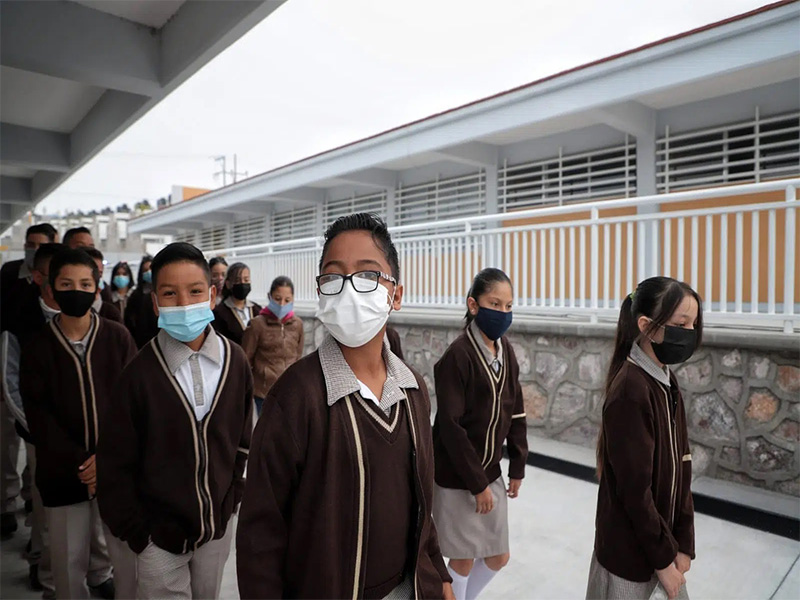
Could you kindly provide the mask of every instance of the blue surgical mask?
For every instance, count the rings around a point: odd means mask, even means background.
[[[130,282],[130,278],[125,275],[118,275],[113,278],[113,282],[116,287],[121,289],[129,287]]]
[[[159,307],[158,327],[166,331],[171,337],[182,342],[190,342],[198,338],[214,319],[214,315],[211,309],[209,301],[184,306],[164,307]]]
[[[147,283],[152,283],[152,271],[148,271],[142,274],[142,280]]]
[[[293,311],[293,302],[288,303],[284,305],[279,304],[270,298],[269,300],[268,307],[270,311],[274,315],[280,320],[283,320],[287,315]]]
[[[479,310],[475,318],[476,324],[480,329],[490,340],[495,341],[501,338],[511,325],[513,313],[494,310],[479,306]]]

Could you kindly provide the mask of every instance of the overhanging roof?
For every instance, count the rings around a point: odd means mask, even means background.
[[[797,78],[800,58],[800,3],[784,1],[539,80],[527,85],[453,109],[305,159],[135,219],[130,224],[131,232],[174,232],[180,229],[196,229],[198,224],[229,223],[288,206],[307,206],[323,202],[326,191],[349,186],[363,190],[392,188],[400,172],[446,161],[476,167],[497,164],[498,151],[505,145],[601,123],[635,136],[647,125],[655,111]]]
[[[173,0],[92,0],[51,2],[7,0],[0,2],[0,201],[0,232],[7,228],[194,73],[280,6],[286,0],[215,0],[195,1]]]

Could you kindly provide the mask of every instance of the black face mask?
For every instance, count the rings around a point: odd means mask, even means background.
[[[240,283],[232,285],[231,292],[234,298],[238,300],[245,300],[249,294],[251,290],[251,284],[245,283]]]
[[[664,326],[664,339],[662,343],[652,343],[653,351],[660,362],[667,365],[672,365],[684,362],[690,358],[694,352],[696,347],[697,335],[695,330],[674,326]]]
[[[88,312],[95,300],[96,296],[96,292],[89,292],[78,290],[53,290],[53,295],[63,314],[73,317],[82,317]]]

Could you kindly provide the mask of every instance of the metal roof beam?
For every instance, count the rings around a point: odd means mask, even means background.
[[[44,170],[68,172],[70,167],[69,152],[69,137],[65,134],[5,123],[0,123],[0,159],[4,164],[24,167],[36,170]]]
[[[600,121],[619,131],[636,137],[645,136],[651,133],[655,127],[656,121],[656,111],[638,102],[628,101],[595,109],[590,113]]]
[[[352,184],[367,187],[373,187],[379,189],[391,189],[397,186],[397,172],[388,169],[376,168],[370,168],[334,177],[336,181],[348,184]]]
[[[312,204],[323,204],[325,200],[325,192],[321,189],[306,186],[297,188],[292,190],[288,190],[270,195],[269,198],[275,200],[281,200],[293,202],[302,202]]]
[[[0,176],[0,200],[5,204],[23,204],[27,205],[30,203],[32,182],[31,179],[18,177]]]
[[[2,65],[96,86],[149,96],[155,95],[162,87],[159,80],[160,62],[159,57],[160,45],[159,35],[149,28],[72,2],[1,2],[0,7],[0,61]]]
[[[442,158],[449,161],[476,167],[482,167],[493,166],[497,164],[498,156],[498,147],[493,145],[480,142],[471,142],[468,143],[436,150],[433,153]]]

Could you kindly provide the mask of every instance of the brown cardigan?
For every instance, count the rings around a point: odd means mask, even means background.
[[[255,317],[250,323],[241,340],[242,347],[247,357],[254,376],[254,395],[259,398],[265,398],[271,387],[289,366],[301,358],[304,347],[304,336],[303,323],[299,317],[294,316],[282,323],[272,316],[261,315]]]
[[[230,307],[225,304],[223,299],[219,298],[216,306],[213,312],[215,319],[212,324],[216,331],[241,346],[244,333],[246,329],[239,317]],[[259,315],[262,307],[252,302],[249,306],[251,321]]]
[[[670,389],[651,378],[641,367],[628,360],[612,382],[603,410],[603,429],[605,441],[596,517],[595,553],[600,564],[615,575],[631,581],[649,581],[655,570],[667,567],[680,551],[694,558],[694,514],[691,490],[691,457],[683,401],[673,375]]]
[[[56,323],[58,316],[32,336],[22,350],[20,377],[20,387],[30,431],[37,453],[36,483],[41,493],[43,504],[48,507],[66,506],[89,500],[88,489],[78,478],[78,467],[95,452],[99,432],[103,429],[98,417],[118,398],[117,382],[126,364],[134,357],[136,350],[132,337],[122,325],[99,317],[92,312],[94,328],[89,337],[84,363]]]
[[[223,338],[224,356],[222,375],[210,411],[202,421],[197,421],[193,406],[170,371],[156,337],[138,353],[121,375],[114,403],[101,417],[102,432],[97,453],[98,500],[102,518],[114,535],[126,542],[135,553],[142,552],[150,539],[161,548],[177,555],[224,535],[229,520],[243,493],[245,468],[252,428],[252,376],[241,348]]]
[[[237,571],[241,598],[358,598],[363,596],[368,534],[364,498],[370,495],[370,480],[358,429],[354,427],[354,395],[341,399],[329,408],[325,382],[318,352],[314,352],[291,366],[271,389],[254,433],[247,483],[237,530]],[[420,389],[406,389],[415,449],[412,454],[415,477],[415,500],[419,508],[412,554],[417,598],[442,598],[442,581],[451,581],[443,561],[431,515],[433,484],[433,453],[430,430],[430,404],[423,379],[414,373]]]
[[[509,478],[524,479],[528,451],[526,419],[522,391],[519,381],[519,368],[512,346],[505,337],[501,338],[503,349],[503,365],[498,374],[494,373],[478,346],[484,342],[476,338],[468,327],[464,333],[451,344],[434,368],[438,408],[433,430],[434,447],[436,458],[436,483],[442,487],[468,490],[476,496],[501,475],[502,444],[506,442],[510,461]]]

